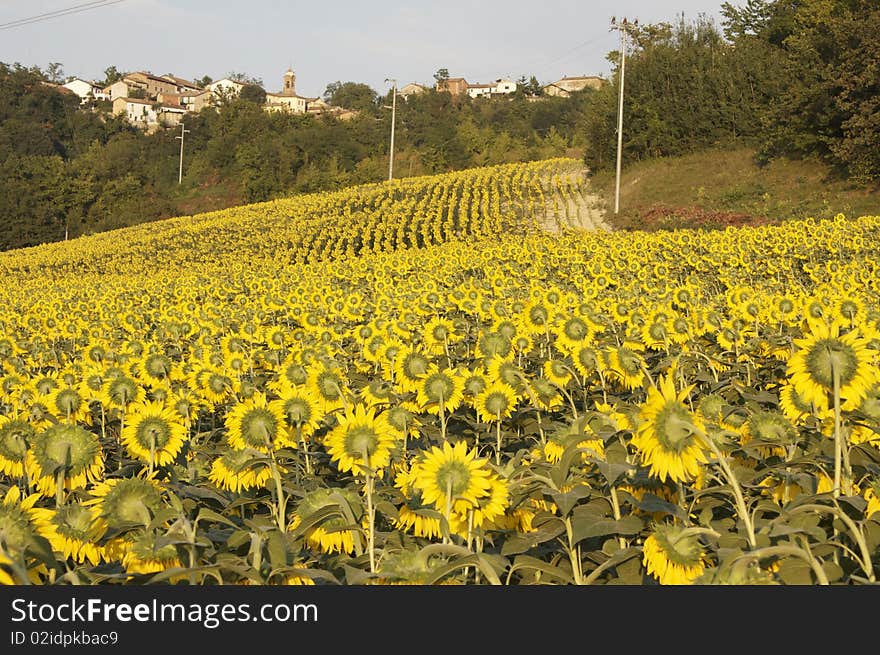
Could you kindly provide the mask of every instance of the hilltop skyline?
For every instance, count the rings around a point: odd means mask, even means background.
[[[265,1],[251,4],[251,12],[243,12],[240,3],[229,1],[108,0],[89,3],[52,0],[31,0],[0,5],[0,62],[45,68],[54,61],[63,65],[63,75],[102,80],[105,68],[113,65],[121,72],[142,70],[196,80],[206,75],[216,80],[235,72],[261,79],[267,91],[280,90],[283,72],[291,66],[297,75],[297,92],[307,96],[321,96],[327,85],[338,80],[364,83],[381,93],[391,87],[385,78],[396,78],[399,87],[411,82],[433,84],[433,73],[442,68],[473,83],[533,75],[543,84],[572,75],[610,75],[611,66],[604,56],[617,47],[617,34],[610,29],[611,17],[638,19],[641,23],[672,22],[681,14],[689,21],[703,14],[719,23],[720,2],[705,0],[681,0],[659,3],[642,0],[599,1],[586,4],[560,0],[539,3],[509,2],[468,3],[457,0],[440,5],[430,2],[387,2],[378,7],[349,2],[303,6]],[[26,25],[14,22],[43,15]]]

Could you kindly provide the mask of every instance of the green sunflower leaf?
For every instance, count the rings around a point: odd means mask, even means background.
[[[610,535],[633,535],[639,533],[644,527],[643,520],[635,516],[628,516],[619,520],[607,519],[596,520],[592,518],[573,516],[572,521],[572,542],[577,543],[589,538]]]

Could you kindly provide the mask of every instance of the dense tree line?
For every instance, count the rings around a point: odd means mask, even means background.
[[[736,139],[754,144],[761,162],[780,156],[801,158],[815,157],[832,166],[837,175],[863,185],[880,182],[880,5],[874,0],[748,0],[742,3],[723,2],[721,27],[702,16],[695,20],[630,27],[624,82],[625,102],[623,140],[624,158],[630,160],[675,155]],[[594,168],[609,167],[616,159],[619,52],[607,55],[615,69],[612,83],[593,96],[586,116],[587,162]]]

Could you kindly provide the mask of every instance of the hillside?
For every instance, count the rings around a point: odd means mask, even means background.
[[[556,159],[481,168],[293,197],[0,253],[0,525],[0,581],[44,584],[453,585],[666,585],[699,584],[857,585],[875,583],[880,545],[880,305],[880,216],[790,220],[771,225],[714,230],[585,230],[592,189],[578,160]]]
[[[615,184],[615,171],[600,171],[591,178],[591,182],[614,226],[620,229],[651,229],[683,227],[723,227],[729,225],[755,225],[809,217],[831,218],[840,212],[850,217],[876,214],[880,208],[880,186],[859,187],[835,177],[828,165],[812,160],[775,159],[765,165],[757,164],[755,150],[740,144],[732,144],[727,147],[718,147],[678,156],[625,163],[622,170],[619,215],[613,215]]]

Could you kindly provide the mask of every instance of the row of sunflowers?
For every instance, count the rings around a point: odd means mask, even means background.
[[[0,581],[16,584],[855,584],[875,582],[880,533],[880,313],[877,269],[880,217],[809,219],[768,226],[708,231],[541,233],[537,219],[584,189],[577,162],[561,159],[488,168],[304,197],[179,219],[0,255],[6,283],[0,294]]]

